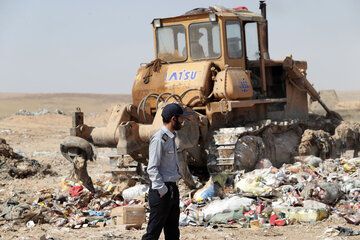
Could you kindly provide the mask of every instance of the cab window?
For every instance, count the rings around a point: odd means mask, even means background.
[[[259,60],[260,58],[259,42],[258,39],[257,23],[253,22],[249,22],[245,24],[245,30],[246,50],[246,55],[248,60]]]
[[[227,47],[227,51],[229,58],[242,58],[243,55],[242,44],[241,26],[239,21],[235,20],[230,20],[226,21],[226,33]]]
[[[191,59],[195,60],[208,59],[213,59],[221,57],[220,36],[219,24],[216,22],[202,22],[200,23],[193,23],[189,25],[189,31],[190,55]]]
[[[155,32],[156,36],[157,57],[165,61],[170,62],[175,62],[184,61],[187,59],[186,36],[186,28],[182,25],[169,25],[171,26],[166,26],[159,28],[157,28]]]

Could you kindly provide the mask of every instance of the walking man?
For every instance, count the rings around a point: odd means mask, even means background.
[[[183,122],[183,117],[192,114],[192,112],[184,112],[180,106],[174,102],[165,106],[162,113],[163,125],[161,129],[153,135],[150,141],[149,150],[149,161],[147,170],[151,183],[149,194],[150,216],[146,233],[141,240],[157,240],[161,233],[162,229],[164,229],[165,240],[177,240],[180,238],[179,223],[179,217],[180,213],[179,204],[179,194],[177,182],[180,178],[177,154],[177,149],[175,144],[176,130],[180,130]]]

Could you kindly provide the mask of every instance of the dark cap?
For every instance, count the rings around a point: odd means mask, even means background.
[[[168,119],[174,116],[187,116],[192,114],[195,112],[183,111],[183,110],[181,106],[175,103],[171,103],[167,105],[166,105],[163,110],[162,113],[162,117]]]

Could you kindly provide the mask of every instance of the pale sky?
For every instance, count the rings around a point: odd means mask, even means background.
[[[0,92],[45,93],[62,92],[129,94],[139,65],[154,60],[154,46],[151,22],[154,18],[180,15],[193,8],[220,5],[227,7],[245,6],[251,11],[260,13],[258,0],[237,1],[225,0],[185,0],[177,1],[153,0],[149,1],[103,0],[0,0]],[[287,54],[292,54],[294,59],[308,60],[308,79],[317,89],[360,90],[359,64],[360,48],[360,0],[267,0],[267,15],[269,23],[269,50],[272,59],[283,60]]]

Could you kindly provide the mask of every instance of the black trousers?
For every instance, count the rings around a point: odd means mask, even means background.
[[[150,216],[147,228],[147,232],[142,238],[142,240],[157,240],[161,233],[162,229],[164,229],[165,240],[176,240],[180,239],[179,222],[180,211],[179,204],[179,191],[177,185],[174,183],[165,183],[168,188],[168,191],[161,199],[158,191],[150,188],[149,193]]]

